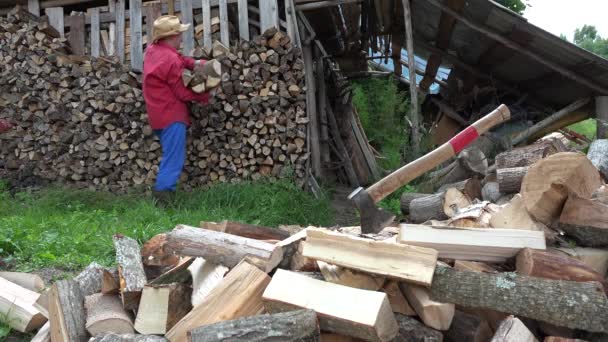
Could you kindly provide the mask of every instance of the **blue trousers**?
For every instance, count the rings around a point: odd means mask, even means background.
[[[155,185],[154,190],[159,191],[175,191],[177,183],[179,179],[184,166],[186,154],[186,124],[180,122],[176,122],[161,130],[154,130],[159,137],[162,150],[162,157]]]

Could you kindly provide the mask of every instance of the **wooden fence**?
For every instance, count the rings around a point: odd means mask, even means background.
[[[249,40],[252,26],[259,34],[272,26],[287,32],[294,44],[299,45],[293,0],[261,0],[257,1],[237,0],[178,0],[142,2],[141,0],[108,0],[108,6],[89,8],[86,13],[78,13],[64,14],[64,7],[48,7],[43,9],[43,14],[47,16],[50,24],[63,36],[67,36],[75,55],[110,56],[117,56],[121,62],[129,61],[133,70],[142,71],[144,46],[152,35],[153,20],[164,14],[174,14],[180,16],[182,22],[191,24],[189,30],[184,33],[183,53],[190,56],[195,46],[196,36],[202,36],[204,48],[212,48],[212,29],[219,24],[220,41],[227,46],[235,39]],[[39,0],[28,0],[28,10],[36,15],[42,15]],[[239,31],[231,34],[230,24]],[[199,20],[195,20],[194,12],[198,12]],[[280,8],[284,9],[284,15],[278,12]],[[231,11],[233,21],[228,20]],[[195,26],[195,22],[201,23]]]

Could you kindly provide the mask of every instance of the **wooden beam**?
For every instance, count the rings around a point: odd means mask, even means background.
[[[527,247],[541,249],[546,249],[544,233],[540,231],[535,231],[512,229],[468,229],[448,227],[434,227],[418,225],[402,224],[399,231],[398,242],[411,245],[432,248],[439,252],[439,257],[463,260],[503,262],[507,259],[515,256],[522,249]]]
[[[100,13],[99,8],[91,8],[91,34],[90,38],[91,50],[90,52],[92,57],[100,57],[100,30],[99,15]]]
[[[539,278],[520,276],[513,273],[492,274],[462,271],[457,271],[448,267],[438,266],[435,272],[431,289],[431,300],[446,302],[473,308],[486,308],[542,321],[559,326],[575,329],[587,330],[591,332],[608,332],[608,316],[604,314],[608,309],[608,299],[600,288],[600,284],[595,282],[580,282],[549,280]]]
[[[115,54],[119,59],[120,63],[124,63],[125,53],[125,0],[117,0],[116,3],[115,13],[116,21],[116,27],[115,50]]]
[[[268,29],[274,27],[279,29],[278,16],[278,9],[277,0],[265,0],[260,2],[260,33],[264,33]]]
[[[453,10],[444,4],[437,0],[425,0],[429,3],[454,17],[472,29],[488,37],[497,41],[514,50],[561,74],[570,79],[602,95],[608,94],[608,89],[580,76],[574,72],[569,70],[558,64],[548,60],[547,58],[539,55],[518,43],[506,38],[499,32],[483,24],[476,23]]]
[[[239,27],[239,36],[241,40],[249,41],[249,26],[248,9],[247,0],[238,0],[238,5]],[[292,40],[293,42],[293,37]]]
[[[420,153],[420,140],[419,123],[418,106],[417,87],[415,66],[413,33],[413,29],[411,19],[411,15],[410,0],[403,0],[405,28],[406,40],[406,44],[408,55],[408,62],[410,86],[410,111],[411,133],[410,140],[413,154],[416,156]],[[406,148],[411,147],[407,144],[405,144]],[[409,121],[406,118],[405,122]]]
[[[70,28],[69,42],[72,49],[73,54],[82,56],[86,54],[85,45],[85,18],[84,14],[75,14],[69,16]]]
[[[226,0],[219,0],[219,8],[220,30],[220,35],[222,44],[226,46],[230,46],[229,32],[228,17],[228,13]]]
[[[186,56],[192,56],[195,44],[194,39],[194,31],[193,8],[193,0],[181,0],[181,19],[182,23],[186,24],[190,24],[188,30],[183,33],[183,49],[182,53]]]
[[[319,136],[320,130],[318,117],[316,109],[316,97],[314,67],[313,63],[312,48],[310,42],[304,44],[303,49],[303,57],[305,66],[306,92],[306,104],[307,116],[309,120],[310,138],[307,142],[308,151],[310,154],[312,172],[315,177],[321,177],[321,150]]]
[[[142,0],[129,0],[130,26],[130,54],[131,68],[136,71],[143,71],[143,54],[142,31]],[[147,39],[153,39],[150,35]]]
[[[308,228],[303,254],[306,257],[365,272],[426,286],[430,285],[436,262],[437,254],[433,249],[415,247],[380,241],[376,241],[333,232],[324,229]]]
[[[64,37],[64,15],[62,7],[54,7],[50,8],[46,8],[45,13],[49,20],[49,24],[59,33],[62,38]]]
[[[314,279],[294,272],[278,269],[263,294],[264,304],[268,312],[277,312],[290,311],[296,308],[313,309],[317,314],[321,330],[373,341],[390,341],[397,335],[398,327],[387,297],[384,293],[351,288]]]
[[[28,11],[32,14],[36,16],[40,16],[40,4],[39,0],[28,0],[27,4],[28,8]]]
[[[211,15],[210,0],[202,0],[202,8],[203,26],[204,48],[211,51],[212,47],[211,23]]]
[[[162,12],[162,8],[161,3],[157,2],[153,2],[149,3],[146,3],[143,9],[146,19],[146,25],[147,45],[150,45],[152,43],[153,31],[153,25],[156,18],[160,17]]]
[[[595,98],[596,113],[597,127],[597,139],[604,139],[608,138],[608,96],[601,96]]]
[[[116,56],[116,42],[115,42],[117,34],[116,33],[116,20],[111,22],[110,21],[108,31],[109,43],[107,52],[109,56]],[[108,0],[109,13],[115,15],[116,11],[116,0]],[[100,22],[102,22],[101,15],[100,13]]]

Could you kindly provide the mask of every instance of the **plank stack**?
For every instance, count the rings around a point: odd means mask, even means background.
[[[120,191],[136,185],[153,184],[161,155],[161,149],[158,139],[148,124],[141,88],[141,76],[130,72],[127,67],[111,59],[69,55],[71,47],[42,19],[37,19],[18,8],[0,20],[0,119],[13,127],[0,135],[0,177],[22,183],[25,176],[50,182],[68,183],[78,187]],[[303,184],[308,156],[306,140],[305,82],[301,54],[282,33],[270,31],[250,42],[243,42],[228,49],[219,48],[198,57],[215,58],[221,65],[219,79],[219,93],[209,106],[193,104],[187,149],[188,156],[182,181],[186,189],[216,182],[236,182],[244,179],[280,176],[290,171]]]

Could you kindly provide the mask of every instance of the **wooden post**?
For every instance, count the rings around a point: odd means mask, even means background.
[[[40,5],[39,0],[28,0],[28,11],[34,15],[36,16],[40,16]]]
[[[316,79],[318,86],[318,108],[320,120],[321,144],[321,157],[323,165],[327,165],[330,161],[329,140],[327,113],[326,107],[328,106],[325,87],[324,68],[323,59],[321,53],[318,49],[315,49],[317,63],[316,68],[317,75]]]
[[[76,55],[85,55],[85,14],[76,14],[68,17],[70,22],[70,30],[69,41],[72,51]]]
[[[116,42],[115,44],[116,36],[116,23],[112,21],[109,25],[108,35],[109,37],[109,48],[107,52],[109,57],[110,56],[114,56],[116,52]],[[111,13],[115,13],[116,7],[116,0],[108,0],[108,4],[109,12]]]
[[[152,2],[145,5],[146,25],[147,43],[148,47],[151,43],[152,45],[153,29],[154,22],[162,13],[162,7],[161,3]]]
[[[239,28],[239,35],[240,39],[247,41],[249,40],[249,28],[248,9],[247,0],[238,0],[238,6]]]
[[[182,51],[185,56],[192,56],[194,48],[194,28],[193,15],[192,0],[181,0],[181,20],[183,24],[191,24],[187,31],[183,32],[183,51]]]
[[[404,11],[404,17],[406,33],[406,39],[408,56],[408,60],[410,92],[411,101],[410,106],[411,136],[412,147],[414,155],[417,156],[420,151],[420,138],[419,127],[418,108],[417,87],[415,65],[415,59],[413,41],[413,30],[411,20],[411,12],[409,0],[402,0]]]
[[[143,57],[142,34],[142,0],[129,0],[130,28],[130,52],[131,68],[136,71],[143,71]]]
[[[211,28],[211,17],[210,0],[202,0],[202,11],[203,21],[204,43],[204,47],[210,51],[212,47]]]
[[[124,62],[125,54],[125,5],[124,0],[117,0],[115,9],[116,15],[116,25],[115,52],[118,57],[120,62]]]
[[[321,166],[319,132],[319,124],[316,109],[317,109],[316,102],[315,80],[311,44],[310,40],[307,40],[303,48],[303,55],[305,67],[305,74],[307,90],[306,94],[307,112],[307,117],[309,118],[310,138],[307,143],[309,147],[310,156],[313,175],[316,177],[321,177]]]
[[[604,139],[608,138],[608,96],[603,96],[599,97],[596,97],[596,109],[597,131],[597,139]]]
[[[272,27],[280,28],[278,21],[278,11],[277,0],[264,0],[260,2],[260,33],[265,33],[263,32]]]
[[[45,13],[48,17],[49,23],[52,27],[56,29],[62,38],[64,37],[64,20],[63,7],[53,7],[45,9]]]
[[[295,39],[294,24],[292,13],[293,8],[291,3],[289,0],[285,0],[284,2],[285,6],[285,16],[287,25],[286,30],[287,28],[287,34],[293,43]]]
[[[91,16],[91,36],[90,40],[91,44],[91,56],[96,57],[100,57],[100,20],[99,22],[100,8],[92,8],[90,16]]]
[[[168,14],[170,15],[174,15],[175,13],[175,0],[168,0]]]
[[[219,6],[220,26],[220,30],[221,42],[227,47],[230,45],[229,36],[228,13],[226,0],[219,0]]]

